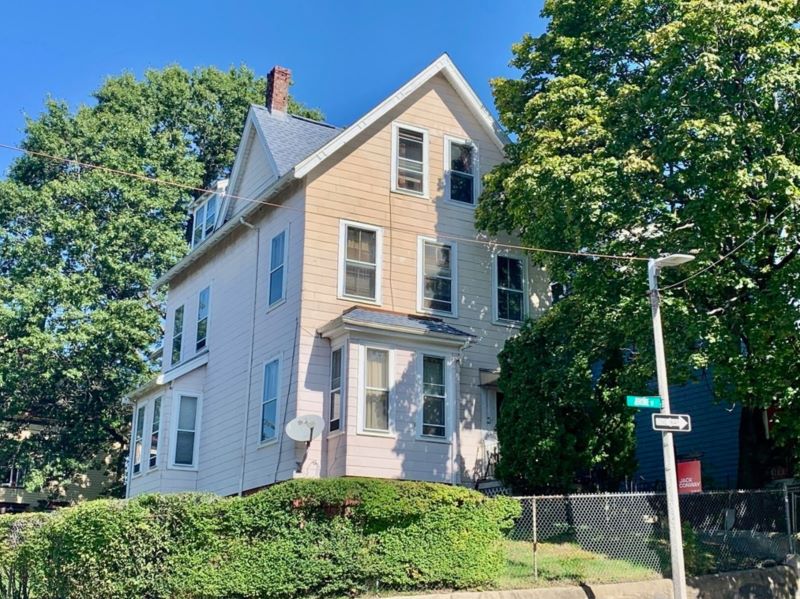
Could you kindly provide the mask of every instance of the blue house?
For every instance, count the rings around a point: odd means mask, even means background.
[[[703,490],[736,488],[739,451],[739,428],[741,412],[740,406],[716,401],[710,375],[704,374],[699,381],[670,387],[671,410],[675,413],[690,414],[692,419],[692,432],[674,435],[677,460],[697,458],[702,463]],[[652,410],[638,410],[635,419],[637,444],[636,453],[638,468],[633,486],[640,490],[663,489],[664,473],[661,434],[652,429],[651,418]]]

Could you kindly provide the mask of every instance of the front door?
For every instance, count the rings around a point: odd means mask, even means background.
[[[495,432],[497,427],[497,420],[502,408],[503,398],[503,394],[495,389],[488,389],[486,395],[487,399],[486,430],[490,432]]]

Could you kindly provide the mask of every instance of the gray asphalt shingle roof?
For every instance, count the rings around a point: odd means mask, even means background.
[[[372,325],[381,325],[411,329],[423,333],[433,333],[468,338],[470,334],[454,327],[437,318],[403,314],[367,309],[358,307],[349,310],[341,316],[349,322],[357,321]]]
[[[342,129],[323,123],[284,113],[272,113],[264,106],[252,105],[256,123],[263,133],[270,151],[278,170],[277,177],[282,176],[298,163],[319,149],[342,131]]]

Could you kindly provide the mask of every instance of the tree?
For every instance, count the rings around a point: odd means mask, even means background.
[[[517,336],[508,340],[499,356],[501,375],[499,383],[504,399],[497,426],[500,449],[496,475],[520,493],[568,493],[578,488],[616,490],[627,475],[632,474],[634,467],[634,429],[630,412],[618,398],[618,378],[623,362],[622,353],[611,344],[593,343],[585,334],[596,329],[581,312],[581,306],[568,298],[536,321],[528,321]],[[584,348],[576,341],[576,336],[589,345]]]
[[[27,472],[30,487],[61,480],[93,464],[99,454],[110,456],[111,473],[122,474],[129,411],[122,403],[123,395],[151,375],[155,366],[147,356],[161,334],[161,301],[147,292],[156,277],[188,251],[184,235],[190,194],[182,189],[27,154],[14,162],[7,180],[0,183],[0,445],[0,464],[13,462]],[[266,82],[244,67],[223,71],[207,67],[190,72],[173,66],[147,72],[142,81],[129,74],[108,79],[94,95],[95,103],[71,112],[63,102],[49,101],[41,117],[28,121],[23,145],[26,149],[193,186],[203,186],[229,173],[249,104],[263,102]],[[321,118],[321,113],[292,102],[289,109],[312,118]]]
[[[477,215],[478,225],[490,231],[517,231],[527,245],[557,249],[643,257],[688,250],[698,257],[690,267],[663,272],[667,352],[672,382],[686,381],[696,369],[710,368],[719,394],[744,406],[741,434],[740,485],[757,486],[764,482],[768,452],[762,417],[767,410],[773,419],[772,440],[785,448],[797,448],[800,435],[800,370],[797,357],[800,353],[800,102],[800,6],[793,0],[595,0],[580,2],[550,0],[543,11],[550,21],[547,31],[538,37],[527,36],[514,47],[513,65],[522,71],[519,80],[495,79],[493,89],[502,122],[516,136],[508,151],[508,161],[489,174]],[[594,318],[598,337],[629,353],[620,379],[623,385],[639,384],[655,374],[644,262],[535,253],[534,259],[568,290],[569,300]]]

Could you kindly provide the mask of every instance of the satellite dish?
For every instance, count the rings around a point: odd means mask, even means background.
[[[299,416],[287,423],[285,429],[287,436],[295,441],[309,443],[314,439],[320,436],[324,427],[324,422],[321,416],[312,414]]]

